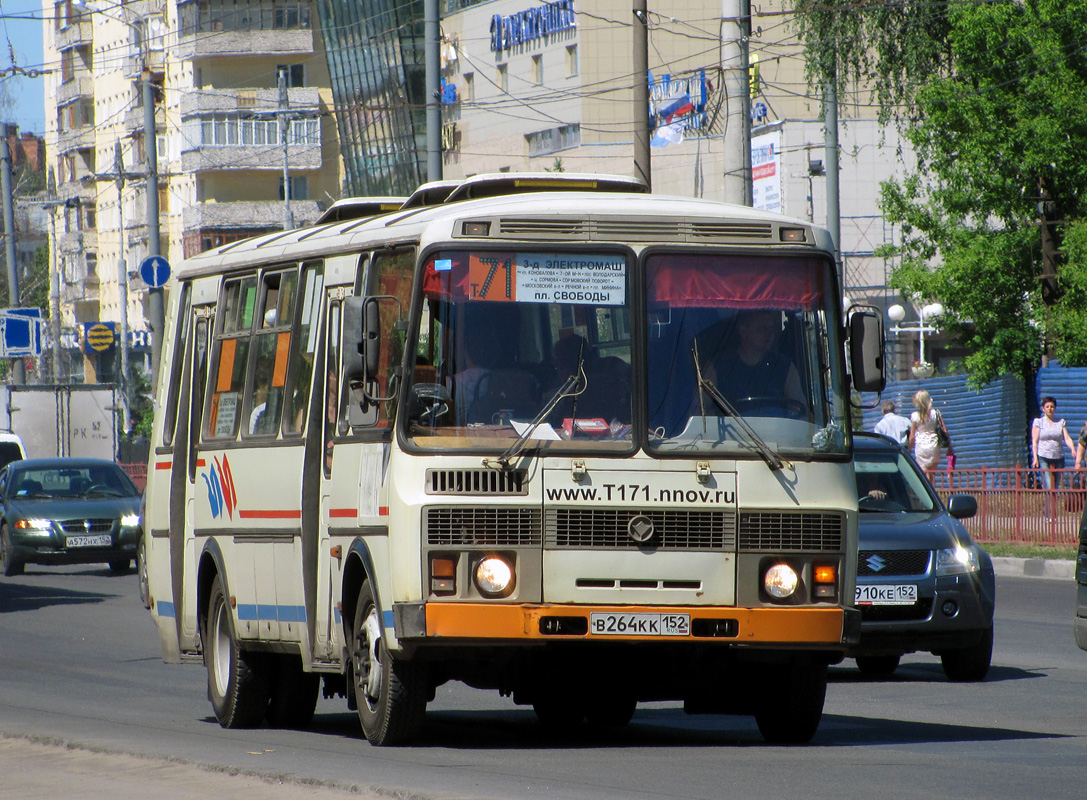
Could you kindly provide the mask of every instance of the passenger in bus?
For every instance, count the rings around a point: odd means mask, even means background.
[[[736,342],[730,346],[716,348],[722,357],[707,360],[702,364],[703,376],[712,381],[725,397],[737,405],[741,414],[756,410],[761,406],[774,406],[776,401],[785,401],[782,406],[796,410],[806,410],[807,406],[798,370],[792,361],[777,348],[777,340],[781,330],[781,312],[772,310],[740,311],[735,320]]]
[[[554,383],[543,392],[545,399],[550,399],[569,377],[583,375],[583,382],[573,390],[577,393],[561,399],[548,419],[552,424],[561,425],[564,419],[602,419],[606,422],[618,421],[625,424],[630,422],[630,400],[629,367],[620,357],[599,358],[595,349],[581,335],[571,334],[560,338],[553,347],[552,360],[556,375]]]

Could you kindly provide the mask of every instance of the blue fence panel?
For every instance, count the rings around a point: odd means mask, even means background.
[[[1040,414],[1040,398],[1046,396],[1052,396],[1057,402],[1057,418],[1064,418],[1074,444],[1087,419],[1087,368],[1069,368],[1061,366],[1055,361],[1051,365],[1040,369],[1037,374],[1032,405],[1028,410],[1028,437],[1030,422]],[[1072,467],[1071,459],[1066,466]],[[1027,443],[1029,455],[1029,437]]]
[[[881,399],[895,401],[896,412],[908,417],[915,410],[911,399],[918,390],[925,389],[932,395],[934,405],[944,416],[954,447],[957,468],[1007,468],[1029,465],[1029,427],[1030,423],[1023,384],[1018,378],[1006,375],[977,392],[967,386],[966,376],[953,376],[916,380],[889,382]],[[870,431],[883,414],[878,407],[863,411],[863,428]],[[865,395],[866,402],[871,403],[874,396]],[[1059,398],[1058,407],[1063,414],[1065,410]],[[946,460],[941,462],[941,468],[946,468]]]

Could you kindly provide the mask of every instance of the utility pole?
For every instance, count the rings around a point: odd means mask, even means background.
[[[440,98],[441,90],[440,81],[439,4],[438,0],[424,0],[425,36],[425,77],[427,101],[426,112],[427,181],[437,181],[443,177],[443,170],[441,144],[441,107]]]
[[[746,66],[747,60],[744,50],[746,42],[742,20],[744,16],[743,0],[723,0],[722,8],[721,55],[724,88],[727,101],[723,142],[723,198],[726,202],[742,205],[751,205],[750,162],[750,123],[749,78]]]
[[[9,139],[9,128],[7,123],[1,123],[0,128],[0,136],[2,136],[2,167],[0,167],[0,189],[3,195],[3,211],[5,250],[7,263],[7,274],[9,285],[9,301],[12,308],[20,307],[20,297],[16,256],[15,228],[13,202],[12,161]],[[12,359],[12,382],[18,386],[26,383],[25,366],[21,357]]]
[[[844,266],[841,251],[841,240],[839,177],[838,109],[837,92],[837,77],[836,65],[824,85],[824,122],[826,189],[827,202],[826,225],[831,234],[839,280],[844,289]]]
[[[119,382],[121,393],[122,417],[122,431],[129,433],[130,407],[128,391],[129,357],[128,304],[128,274],[125,247],[125,235],[123,209],[123,192],[125,181],[122,147],[119,138],[115,144],[115,168],[117,173],[116,182],[118,197],[118,224],[120,253],[118,263],[118,285],[120,297],[119,310],[121,364]]]
[[[291,188],[290,183],[289,160],[289,132],[290,120],[288,111],[289,107],[289,97],[287,83],[287,69],[280,69],[278,76],[278,89],[279,93],[278,114],[283,150],[283,178],[284,200],[284,230],[293,229],[294,223],[290,203]]]
[[[652,191],[652,181],[649,125],[648,44],[648,27],[647,0],[634,0],[633,50],[632,67],[634,81],[633,90],[634,171],[635,177],[643,180],[650,191]]]
[[[54,170],[50,166],[47,185],[48,198],[43,205],[49,214],[50,232],[50,279],[49,283],[51,346],[53,367],[52,374],[54,384],[61,384],[61,360],[62,356],[61,339],[61,322],[60,299],[61,292],[60,259],[57,246],[56,223],[56,209],[67,204],[57,200],[57,190]]]
[[[154,95],[149,58],[145,49],[142,77],[142,90],[144,113],[144,144],[146,163],[146,208],[148,235],[148,256],[159,256],[161,252],[160,229],[160,213],[158,189],[157,136]],[[152,372],[152,386],[156,386],[161,357],[162,341],[164,330],[164,306],[163,287],[149,288],[149,320],[152,336],[151,362]],[[144,37],[144,48],[149,47]]]
[[[751,94],[750,71],[750,46],[751,16],[750,0],[740,0],[738,25],[739,35],[740,69],[743,81],[743,91],[741,95],[741,147],[743,191],[743,205],[750,207],[753,205],[753,179],[751,165],[752,156],[751,149]]]

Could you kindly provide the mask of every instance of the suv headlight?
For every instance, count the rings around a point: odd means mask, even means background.
[[[140,523],[140,516],[137,514],[128,514],[120,517],[120,523],[121,527],[138,527]]]
[[[971,545],[966,547],[957,544],[955,547],[943,549],[936,551],[937,567],[937,575],[948,575],[974,573],[978,572],[980,568],[978,553],[976,546]]]

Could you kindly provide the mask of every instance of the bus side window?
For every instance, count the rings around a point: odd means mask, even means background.
[[[404,250],[375,256],[370,273],[370,294],[396,297],[400,302],[401,313],[406,317],[411,305],[411,291],[415,257],[414,251]],[[399,329],[393,313],[382,314],[380,363],[377,378],[377,394],[386,396],[395,389],[394,381],[399,378],[403,359],[404,333]],[[378,404],[376,420],[369,423],[379,428],[391,428],[396,409],[395,400]]]
[[[256,313],[257,285],[255,275],[228,281],[224,284],[221,303],[220,330],[214,345],[209,382],[209,399],[205,409],[203,436],[208,439],[232,439],[236,437],[241,409],[241,401],[252,333],[253,320]]]
[[[252,382],[248,387],[242,417],[245,435],[275,436],[279,429],[284,403],[286,378],[290,351],[297,271],[266,272],[263,277],[261,299],[256,320],[257,330],[254,336],[253,363],[250,368]]]
[[[174,344],[173,358],[170,367],[170,379],[167,386],[167,398],[161,445],[172,446],[177,422],[178,404],[182,372],[186,351],[185,343],[189,341],[189,326],[191,294],[191,283],[185,283],[182,287],[182,295],[179,306],[179,318],[177,322],[176,335],[173,340]]]
[[[325,405],[323,416],[324,468],[326,478],[331,476],[335,438],[338,434],[338,423],[341,417],[339,391],[340,359],[341,312],[340,301],[336,300],[329,304],[329,315],[325,369]]]
[[[284,424],[284,433],[297,435],[303,431],[309,403],[316,351],[319,311],[323,296],[323,262],[315,262],[303,265],[301,308],[292,353],[285,395],[288,400],[287,414]]]

